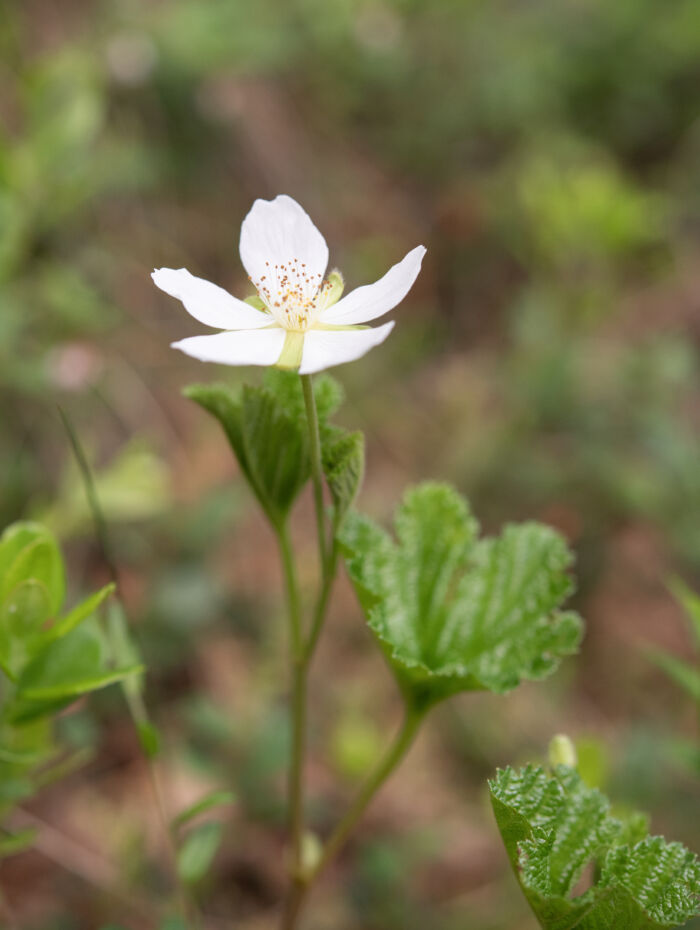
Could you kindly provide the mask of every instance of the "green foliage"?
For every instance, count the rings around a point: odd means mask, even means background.
[[[60,550],[54,536],[42,525],[26,522],[11,525],[0,538],[0,666],[6,677],[0,707],[0,812],[5,814],[19,799],[31,796],[39,785],[48,780],[52,773],[51,764],[58,751],[54,745],[52,731],[52,716],[81,695],[137,674],[141,668],[137,663],[114,663],[111,649],[96,619],[96,612],[115,587],[109,584],[60,617],[65,591],[65,570]],[[7,851],[18,847],[17,842],[9,841],[2,848]]]
[[[664,672],[696,702],[700,703],[700,666],[697,661],[693,664],[680,659],[673,655],[655,648],[648,648],[648,655]],[[697,655],[700,656],[700,597],[677,579],[672,582],[671,588],[672,592],[685,611],[689,630]]]
[[[574,653],[581,635],[581,622],[576,614],[558,610],[573,588],[566,571],[573,559],[563,539],[553,529],[533,523],[507,527],[499,538],[477,540],[477,525],[465,500],[447,485],[428,483],[408,491],[395,519],[397,542],[366,517],[350,515],[341,536],[351,578],[370,625],[382,645],[408,701],[426,706],[460,691],[484,689],[500,693],[513,689],[523,678],[540,679],[553,672],[562,656]]]
[[[221,824],[216,822],[207,822],[195,828],[187,834],[178,852],[177,863],[178,872],[182,880],[189,884],[194,884],[200,881],[206,875],[219,847],[222,838],[223,828]]]
[[[644,819],[638,816],[624,822],[610,816],[608,800],[596,789],[588,789],[574,770],[559,765],[550,776],[540,767],[529,766],[517,772],[510,768],[500,771],[490,783],[491,798],[496,820],[516,876],[543,930],[659,930],[680,925],[700,912],[700,861],[679,843],[667,843],[660,837],[647,836]],[[595,865],[593,884],[577,895],[577,886],[590,863]]]
[[[210,412],[222,425],[242,472],[271,523],[278,528],[283,525],[296,498],[310,476],[310,466],[304,433],[298,421],[292,417],[269,389],[246,386],[238,389],[222,384],[195,385],[185,389],[185,395]]]
[[[217,807],[231,805],[235,800],[235,796],[229,791],[218,790],[211,792],[181,812],[174,820],[174,826],[180,828],[196,817]]]
[[[333,519],[336,533],[340,527],[346,515],[354,503],[363,481],[365,460],[364,435],[358,431],[350,433],[339,430],[338,435],[326,437],[322,444],[322,466],[330,490],[334,508]]]
[[[310,453],[304,401],[300,378],[296,373],[269,369],[263,387],[232,387],[224,384],[192,385],[183,393],[214,416],[222,426],[243,474],[272,524],[278,528],[285,522],[298,495],[310,477]],[[327,422],[342,401],[342,389],[330,376],[321,376],[314,381],[314,393],[319,421],[323,464],[334,504],[336,526],[340,523],[359,490],[364,468],[363,440],[360,433],[349,433]]]

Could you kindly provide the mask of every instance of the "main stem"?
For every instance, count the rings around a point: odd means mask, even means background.
[[[292,666],[292,701],[291,705],[292,731],[291,762],[289,776],[289,826],[292,848],[292,869],[293,875],[298,871],[301,860],[301,852],[303,833],[303,791],[301,774],[304,750],[305,717],[306,701],[306,679],[303,652],[301,621],[301,606],[298,583],[288,523],[285,521],[279,529],[278,538],[283,568],[290,626]]]
[[[300,630],[294,641],[292,672],[292,695],[291,708],[292,742],[289,785],[290,825],[292,857],[291,872],[291,883],[282,919],[282,930],[291,930],[296,924],[305,889],[303,854],[304,814],[303,776],[306,742],[306,712],[308,671],[324,621],[337,564],[337,547],[333,542],[329,556],[324,515],[323,480],[319,423],[311,376],[301,376],[301,381],[307,420],[321,578],[321,584],[308,639],[303,644]]]
[[[320,561],[323,578],[327,576],[327,550],[323,498],[323,480],[319,424],[311,375],[300,375],[301,380],[308,424],[312,479],[313,485]]]

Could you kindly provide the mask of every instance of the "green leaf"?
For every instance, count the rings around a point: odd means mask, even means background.
[[[700,670],[668,653],[654,649],[648,649],[648,654],[652,661],[660,668],[695,701],[700,703]]]
[[[51,614],[51,608],[48,591],[43,583],[34,579],[29,579],[18,584],[0,604],[0,666],[11,679],[16,679],[35,651],[41,639],[42,629]]]
[[[306,436],[299,423],[294,421],[284,410],[268,390],[244,386],[242,400],[243,442],[247,460],[261,495],[261,502],[267,501],[267,510],[277,526],[287,515],[294,501],[311,474]]]
[[[200,881],[206,874],[215,856],[221,842],[223,831],[222,824],[214,822],[207,822],[192,830],[185,838],[181,847],[178,852],[177,861],[178,872],[183,881],[189,884],[194,884]]]
[[[39,524],[31,523],[17,523],[7,529],[0,540],[0,601],[4,600],[17,585],[28,580],[39,580],[46,588],[49,597],[50,613],[55,614],[59,611],[65,595],[65,579],[63,562],[57,542],[50,532]]]
[[[115,591],[117,585],[110,583],[83,601],[57,622],[46,632],[45,643],[64,637],[96,612],[105,599]]]
[[[573,558],[562,538],[551,528],[533,523],[507,527],[499,538],[477,541],[477,524],[464,500],[450,486],[428,483],[407,492],[395,522],[398,543],[364,516],[349,514],[340,538],[347,557],[348,571],[369,623],[383,647],[406,698],[415,705],[429,705],[459,691],[485,689],[500,693],[513,689],[522,679],[539,679],[553,672],[562,656],[575,652],[581,635],[581,622],[576,614],[557,609],[573,589],[567,570]]]
[[[264,381],[265,387],[292,418],[300,424],[306,436],[307,430],[306,411],[301,380],[298,374],[270,367],[265,372]],[[327,426],[327,420],[337,412],[343,401],[344,395],[342,387],[332,376],[324,373],[313,378],[313,389],[320,429],[322,436]]]
[[[239,391],[222,384],[189,386],[184,393],[214,416],[222,426],[243,473],[271,522],[278,528],[285,519],[294,501],[311,474],[306,437],[299,423],[267,388],[245,387]]]
[[[339,435],[325,440],[322,446],[322,465],[334,505],[333,522],[337,532],[349,510],[353,506],[363,480],[365,459],[364,452],[364,435],[360,432],[347,433],[341,430]]]
[[[107,636],[111,663],[119,667],[132,667],[142,664],[142,658],[137,645],[130,631],[126,614],[120,600],[116,597],[108,604],[106,623]],[[143,732],[139,729],[142,746],[149,756],[157,755],[159,739],[157,731],[144,720]],[[130,701],[143,692],[143,674],[129,676],[122,683]]]
[[[231,792],[221,790],[210,793],[184,810],[174,819],[173,824],[177,828],[181,827],[199,815],[216,807],[225,806],[234,803],[235,797]]]
[[[87,621],[66,636],[51,643],[34,657],[23,671],[17,684],[17,697],[31,701],[60,701],[99,689],[141,671],[142,667],[138,665],[119,668],[108,668],[105,643],[95,623]]]
[[[700,597],[682,582],[679,578],[672,580],[669,586],[673,595],[685,610],[696,647],[700,649]]]
[[[0,836],[0,858],[4,858],[21,852],[28,848],[33,844],[37,832],[35,828],[29,828],[13,833],[8,833]]]
[[[610,816],[608,800],[595,789],[588,789],[575,771],[560,765],[551,776],[541,768],[529,766],[517,772],[510,768],[500,771],[489,784],[495,817],[511,863],[523,891],[543,930],[659,930],[680,925],[699,912],[700,861],[679,843],[667,843],[660,837],[639,836],[641,821],[635,817],[631,827]],[[587,865],[595,864],[593,886],[577,895],[573,892]]]

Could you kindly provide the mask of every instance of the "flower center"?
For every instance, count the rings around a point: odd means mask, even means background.
[[[280,327],[292,332],[305,332],[314,324],[318,313],[317,298],[327,282],[323,282],[322,275],[308,272],[306,264],[295,258],[284,263],[272,265],[266,261],[266,273],[257,281],[252,281],[260,297]]]

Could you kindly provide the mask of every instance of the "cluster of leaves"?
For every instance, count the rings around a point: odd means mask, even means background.
[[[107,585],[67,612],[62,614],[65,592],[65,574],[62,556],[55,537],[39,523],[19,522],[9,527],[0,538],[0,667],[3,673],[0,696],[0,815],[4,815],[21,799],[32,795],[37,787],[49,778],[52,764],[65,761],[60,748],[55,745],[52,724],[54,715],[84,694],[138,675],[142,668],[138,663],[115,663],[113,646],[98,620],[97,610],[113,591],[114,585]],[[15,852],[25,838],[7,835],[4,848]]]
[[[575,652],[581,636],[581,621],[575,613],[558,609],[573,589],[567,569],[573,559],[563,539],[551,528],[534,523],[507,526],[497,539],[478,539],[478,525],[465,501],[454,489],[444,484],[427,483],[408,491],[395,519],[397,542],[365,516],[351,514],[341,534],[352,582],[369,623],[384,650],[406,699],[413,707],[426,707],[459,691],[486,689],[500,694],[514,688],[523,678],[540,679],[553,672],[562,656]]]
[[[528,766],[518,772],[510,768],[500,771],[490,783],[491,799],[498,826],[518,881],[543,930],[657,930],[678,926],[700,912],[700,861],[680,843],[666,843],[662,837],[648,835],[646,817],[636,814],[623,821],[611,816],[609,802],[598,790],[587,787],[574,769],[559,764],[550,775],[541,767]],[[593,879],[586,891],[578,891],[587,866],[593,866]]]
[[[311,457],[304,399],[300,379],[296,374],[271,368],[266,374],[263,386],[196,385],[186,388],[185,394],[213,415],[221,424],[243,474],[272,525],[279,531],[286,522],[294,503],[311,475]],[[328,422],[342,401],[342,389],[330,375],[315,379],[314,393],[319,422],[322,464],[334,504],[334,524],[338,527],[352,505],[361,483],[364,470],[364,441],[361,432],[348,432]]]

